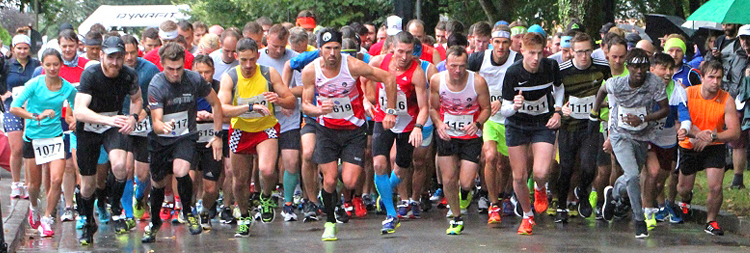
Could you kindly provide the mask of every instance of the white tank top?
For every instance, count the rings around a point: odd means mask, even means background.
[[[451,128],[447,132],[452,138],[459,139],[471,139],[483,136],[480,128],[475,135],[468,135],[461,129],[469,124],[474,124],[479,115],[479,104],[477,100],[477,95],[474,84],[474,72],[468,70],[467,81],[463,90],[456,92],[452,91],[448,88],[446,80],[448,71],[440,72],[440,86],[439,90],[440,98],[440,111],[441,120]]]
[[[318,102],[322,99],[331,99],[334,103],[334,107],[333,112],[318,117],[318,123],[326,127],[336,129],[355,129],[363,125],[365,121],[364,109],[357,80],[352,76],[348,68],[348,56],[342,56],[339,73],[338,75],[332,78],[328,78],[323,74],[320,62],[322,58],[317,59],[313,61],[316,77],[316,91],[318,96]]]
[[[510,50],[509,55],[505,63],[500,66],[494,66],[492,63],[492,49],[485,50],[483,61],[480,69],[478,73],[486,80],[490,95],[490,103],[499,100],[502,104],[502,89],[505,75],[507,70],[514,62],[517,52]],[[496,123],[505,124],[505,117],[498,111],[495,115],[491,115],[489,119]]]

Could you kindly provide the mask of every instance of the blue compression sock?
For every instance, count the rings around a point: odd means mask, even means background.
[[[134,189],[133,180],[131,179],[126,181],[125,188],[121,199],[121,203],[125,212],[126,217],[131,218],[133,218],[133,197]]]
[[[135,177],[136,183],[135,198],[139,200],[144,200],[144,194],[148,186],[148,178],[144,179],[140,179],[136,177],[136,179]]]
[[[395,174],[395,170],[394,172],[393,170],[390,176],[390,183],[391,187],[395,187],[399,184],[401,183],[401,179]]]
[[[394,206],[392,196],[393,196],[391,183],[388,175],[375,175],[375,184],[379,193],[381,200],[384,204],[386,209],[387,215],[396,217],[396,212]]]

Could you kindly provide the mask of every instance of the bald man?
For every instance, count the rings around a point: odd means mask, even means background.
[[[649,56],[653,56],[656,49],[652,43],[650,41],[646,40],[641,40],[636,44],[636,48],[642,49],[647,52]]]
[[[210,32],[208,33],[216,34],[217,36],[221,36],[221,35],[224,30],[224,28],[222,26],[218,25],[214,25],[210,27],[208,31]]]
[[[410,33],[417,39],[422,42],[425,36],[424,23],[420,20],[414,19],[407,24],[407,28]],[[441,61],[440,55],[435,48],[429,45],[422,43],[423,50],[422,54],[420,58],[422,60],[429,61],[436,65]]]

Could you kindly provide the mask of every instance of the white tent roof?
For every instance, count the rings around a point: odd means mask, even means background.
[[[178,20],[189,19],[190,17],[182,12],[191,10],[188,5],[102,5],[95,11],[84,21],[78,26],[78,33],[84,35],[88,32],[91,26],[97,23],[101,24],[108,28],[113,27],[156,27],[164,21],[169,20]]]

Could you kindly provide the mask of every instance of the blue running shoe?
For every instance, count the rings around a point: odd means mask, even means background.
[[[99,201],[97,199],[95,202],[95,207],[96,205],[97,209],[99,220],[102,224],[106,224],[108,223],[110,219],[110,215],[106,208],[106,204],[104,207],[99,206],[97,202]]]
[[[666,221],[669,217],[670,216],[668,210],[667,212],[666,207],[660,207],[655,215],[655,219],[659,222],[663,222]]]
[[[382,222],[383,228],[381,229],[381,233],[382,235],[394,233],[396,228],[400,227],[400,223],[398,218],[393,216],[387,216],[385,220]]]
[[[442,188],[438,188],[433,194],[430,198],[431,201],[435,202],[439,202],[443,197],[443,192]]]
[[[407,201],[402,201],[397,207],[397,214],[399,219],[406,218],[408,218],[408,214],[410,210],[410,206],[411,207]]]
[[[86,216],[82,215],[77,216],[76,227],[77,230],[81,230],[84,226],[86,223]]]
[[[682,213],[679,213],[675,212],[675,209],[679,210],[677,206],[675,204],[674,206],[665,201],[665,208],[669,215],[669,222],[673,224],[676,224],[683,223],[683,220],[681,216]]]
[[[411,201],[410,204],[410,210],[408,213],[408,217],[411,219],[417,219],[421,218],[421,210],[420,203],[415,201]]]
[[[508,198],[502,200],[502,208],[503,216],[509,216],[514,215],[514,210],[515,208],[513,203],[511,203],[510,199],[506,199]]]

